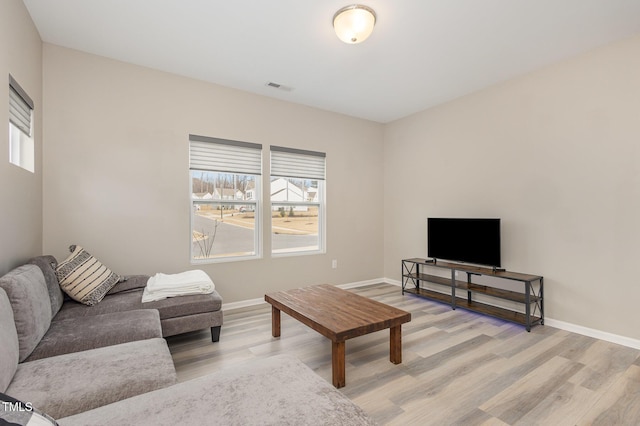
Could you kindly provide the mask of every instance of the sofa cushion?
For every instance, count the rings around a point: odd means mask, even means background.
[[[0,393],[0,419],[6,423],[0,422],[2,424],[24,426],[55,426],[59,424],[54,419],[40,411],[29,402],[20,401],[3,393]]]
[[[145,275],[134,275],[130,276],[125,276],[122,281],[119,282],[106,293],[109,295],[131,290],[142,289],[146,286],[149,276]]]
[[[48,329],[51,321],[51,306],[48,291],[42,271],[36,265],[22,265],[0,278],[0,288],[4,288],[11,303],[19,344],[19,362],[24,361],[40,341]]]
[[[106,294],[114,285],[120,281],[121,277],[113,272],[80,246],[72,245],[70,248],[71,253],[67,259],[59,263],[56,269],[56,274],[62,290],[73,299],[81,303],[91,306],[100,302]]]
[[[175,368],[165,340],[156,338],[57,356],[19,364],[13,379],[6,392],[16,398],[27,401],[55,418],[65,417],[174,384],[176,380]]]
[[[39,256],[31,259],[26,263],[33,264],[39,267],[43,273],[49,294],[51,304],[52,318],[54,317],[61,307],[64,301],[64,295],[60,287],[55,270],[57,266],[57,261],[53,256],[47,255]]]
[[[0,392],[5,392],[17,369],[19,354],[19,346],[18,337],[14,321],[13,312],[6,292],[0,288],[0,380]]]
[[[158,310],[145,309],[105,314],[81,318],[72,318],[64,320],[53,320],[48,331],[26,361],[30,361],[70,353],[141,340],[163,337]]]
[[[254,360],[167,388],[141,395],[67,418],[57,419],[61,426],[112,425],[205,425],[209,424],[222,425],[374,425],[373,420],[361,409],[339,391],[296,358],[289,355],[281,355],[262,360]]]

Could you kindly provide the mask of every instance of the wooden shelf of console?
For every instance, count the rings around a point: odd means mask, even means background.
[[[402,259],[402,293],[408,293],[429,299],[449,304],[453,309],[460,308],[484,314],[523,325],[529,332],[532,326],[539,324],[544,324],[543,277],[535,275],[526,274],[456,263],[420,258]],[[513,291],[471,282],[473,276],[485,276],[503,280],[515,281],[523,284],[523,291]],[[430,268],[439,268],[449,270],[452,277],[448,278],[424,273]],[[494,299],[515,302],[522,310],[496,306],[491,303]],[[466,274],[466,281],[456,280],[456,272],[462,272]],[[476,294],[484,296],[484,303],[473,299]],[[466,298],[460,296],[458,290],[466,291]],[[429,284],[431,288],[424,288],[421,283]]]

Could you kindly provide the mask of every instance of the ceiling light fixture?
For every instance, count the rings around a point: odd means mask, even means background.
[[[350,44],[357,44],[367,39],[372,32],[376,21],[376,15],[374,10],[366,6],[358,4],[354,4],[342,8],[336,12],[333,18],[333,25],[338,38],[344,42]]]

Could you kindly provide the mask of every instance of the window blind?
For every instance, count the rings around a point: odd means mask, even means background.
[[[194,135],[189,135],[190,145],[190,169],[255,175],[260,175],[262,167],[261,158],[262,145],[253,143],[237,141]]]
[[[271,146],[271,175],[274,176],[307,179],[325,180],[325,164],[326,154],[321,152],[309,151],[275,146]]]
[[[28,136],[31,136],[31,128],[32,112],[34,105],[32,100],[14,79],[9,75],[9,84],[10,88],[9,99],[9,120],[12,123],[24,133]]]

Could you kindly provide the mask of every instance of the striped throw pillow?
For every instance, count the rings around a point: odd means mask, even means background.
[[[56,273],[60,286],[65,293],[75,300],[86,305],[92,306],[100,302],[111,288],[120,281],[121,277],[113,272],[80,246],[73,245],[69,247],[71,253],[68,258],[59,264],[56,269]]]

